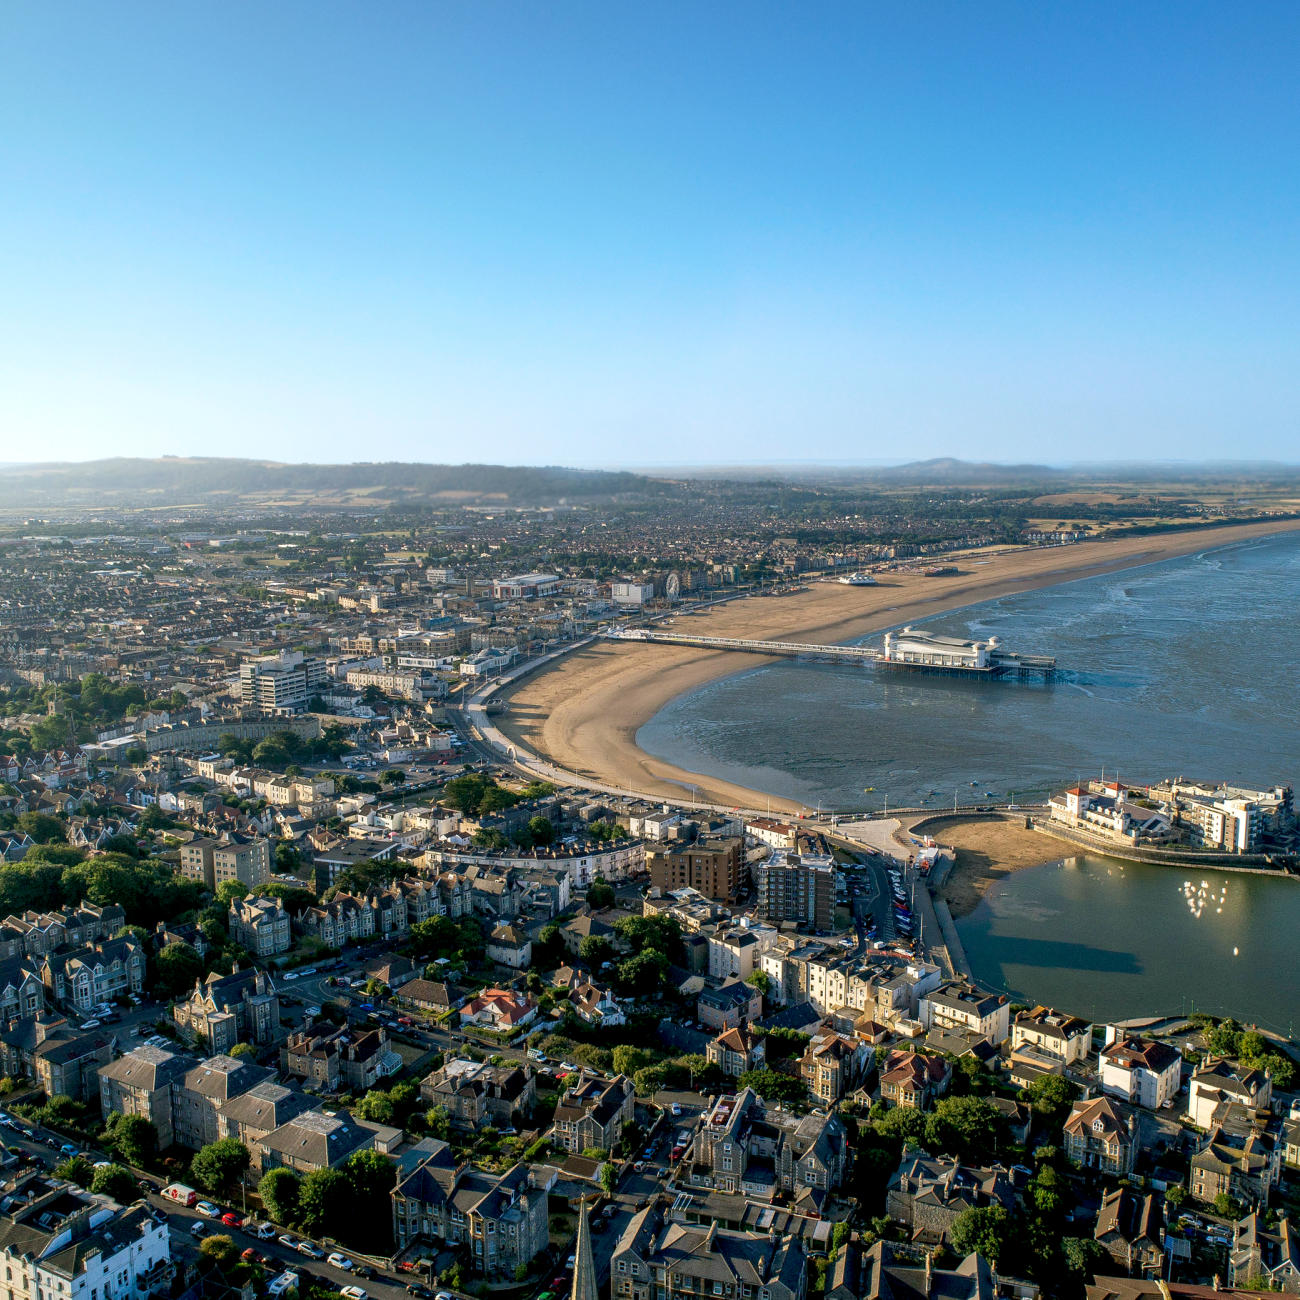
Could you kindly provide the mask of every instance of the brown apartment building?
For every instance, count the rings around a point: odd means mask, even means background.
[[[706,897],[719,901],[734,902],[745,879],[744,843],[742,837],[720,837],[677,847],[647,845],[646,856],[652,887],[666,893],[689,887],[697,890]]]

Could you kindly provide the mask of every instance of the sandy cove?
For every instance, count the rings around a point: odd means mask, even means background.
[[[679,800],[694,790],[708,803],[791,812],[807,810],[802,805],[683,769],[648,755],[636,745],[636,732],[671,700],[717,679],[773,661],[756,655],[669,646],[601,641],[528,678],[510,694],[510,712],[494,721],[501,731],[561,767],[603,783]],[[935,578],[914,574],[886,574],[878,587],[852,587],[832,582],[814,582],[806,591],[790,596],[740,599],[680,621],[676,629],[696,635],[798,640],[826,644],[847,641],[882,629],[1004,596],[1173,558],[1252,539],[1300,529],[1300,520],[1199,530],[1078,545],[943,559],[960,567],[959,575]],[[991,561],[974,567],[972,559]]]

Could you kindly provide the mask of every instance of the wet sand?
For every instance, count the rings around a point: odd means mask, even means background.
[[[947,902],[954,920],[973,911],[990,888],[1010,874],[1031,867],[1059,861],[1069,853],[1069,847],[1024,827],[1023,818],[1002,820],[950,818],[937,821],[927,816],[923,831],[938,843],[955,850],[955,863],[939,894]]]
[[[683,769],[648,755],[636,745],[636,732],[669,701],[717,679],[771,661],[759,655],[660,645],[600,642],[523,681],[510,695],[510,712],[494,721],[501,731],[558,766],[608,784],[672,799],[695,795],[707,803],[788,812],[803,811],[803,806]],[[916,574],[885,574],[877,587],[853,587],[817,581],[795,596],[740,599],[694,616],[679,616],[672,629],[697,635],[799,640],[827,644],[841,642],[892,626],[1003,596],[1164,560],[1267,535],[1300,530],[1300,521],[1286,521],[987,555],[943,557],[960,568],[957,575],[935,579]]]

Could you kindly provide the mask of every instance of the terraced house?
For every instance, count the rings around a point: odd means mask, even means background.
[[[1075,1102],[1071,1114],[1063,1126],[1063,1136],[1067,1157],[1079,1168],[1096,1170],[1119,1177],[1132,1173],[1138,1148],[1138,1125],[1133,1114],[1110,1098],[1104,1096]]]
[[[290,917],[284,908],[282,899],[276,897],[258,897],[233,900],[228,916],[228,927],[231,938],[257,957],[264,958],[288,951],[292,944]]]
[[[420,1085],[421,1101],[428,1105],[445,1107],[455,1126],[471,1129],[490,1124],[500,1127],[513,1125],[531,1111],[536,1102],[536,1079],[530,1066],[495,1066],[462,1059],[453,1059],[425,1078]]]
[[[769,1199],[779,1191],[788,1194],[796,1207],[818,1209],[829,1192],[841,1184],[848,1170],[849,1152],[845,1127],[837,1115],[814,1113],[803,1117],[765,1105],[753,1090],[745,1087],[737,1096],[719,1096],[698,1129],[689,1176],[689,1184],[731,1193],[739,1192]]]
[[[725,1300],[804,1300],[808,1281],[808,1260],[800,1238],[752,1234],[709,1226],[671,1223],[654,1231],[651,1241],[641,1244],[641,1217],[658,1215],[653,1207],[641,1212],[623,1234],[611,1262],[611,1293],[616,1300],[643,1295],[659,1300],[676,1300],[680,1297],[720,1296]],[[640,1288],[642,1269],[648,1274],[643,1292]]]
[[[178,1028],[191,1038],[204,1041],[215,1055],[226,1052],[238,1042],[249,1042],[263,1047],[280,1040],[279,999],[275,987],[267,973],[261,969],[239,970],[237,964],[231,974],[223,976],[213,970],[203,982],[197,982],[189,998],[174,1004],[173,1018]]]
[[[145,952],[137,941],[125,937],[95,943],[76,949],[47,955],[41,969],[42,980],[55,1002],[87,1013],[97,1004],[128,993],[139,994],[144,988],[146,965]]]
[[[633,1121],[635,1110],[635,1090],[631,1081],[621,1074],[609,1082],[585,1078],[585,1071],[580,1071],[578,1083],[564,1093],[556,1109],[551,1140],[574,1155],[590,1147],[613,1151],[621,1137],[623,1127]]]
[[[456,1165],[446,1147],[425,1158],[392,1191],[393,1236],[399,1250],[418,1240],[445,1247],[468,1246],[475,1271],[487,1277],[510,1276],[519,1265],[528,1263],[548,1246],[547,1193],[533,1186],[527,1166],[519,1164],[499,1175],[477,1170],[467,1163]]]
[[[165,1275],[170,1257],[167,1224],[156,1224],[142,1202],[125,1209],[79,1188],[38,1174],[27,1174],[8,1188],[0,1218],[0,1249],[8,1295],[25,1300],[48,1300],[56,1296],[79,1300],[146,1295],[165,1286]]]
[[[159,1151],[165,1150],[175,1142],[175,1103],[186,1074],[198,1064],[197,1058],[142,1044],[117,1060],[101,1067],[98,1072],[101,1112],[106,1117],[111,1113],[142,1116],[153,1124],[157,1132]]]
[[[0,1019],[7,1021],[36,1015],[45,1008],[47,990],[42,979],[39,963],[26,958],[18,958],[0,963]]]

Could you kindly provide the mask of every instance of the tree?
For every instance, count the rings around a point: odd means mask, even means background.
[[[631,1079],[638,1070],[651,1066],[654,1062],[653,1054],[648,1050],[629,1045],[618,1045],[613,1048],[613,1069]]]
[[[440,1140],[446,1140],[450,1130],[450,1116],[445,1107],[435,1106],[425,1113],[425,1123],[430,1135]]]
[[[296,888],[281,882],[272,882],[262,888],[263,892],[269,896],[281,898],[287,912],[294,916],[300,915],[302,911],[316,904],[316,897],[311,891],[301,888]],[[277,849],[277,866],[286,873],[292,870],[281,864],[279,857],[279,848],[287,846],[281,844]]]
[[[549,818],[541,815],[536,815],[528,820],[527,829],[535,844],[544,846],[549,845],[554,841],[554,827]],[[593,909],[596,909],[596,904],[592,903]]]
[[[16,828],[28,836],[38,845],[66,842],[66,825],[57,817],[39,812],[32,811],[21,814],[17,819]]]
[[[612,1196],[618,1183],[618,1168],[611,1162],[607,1161],[601,1166],[600,1177],[602,1188],[607,1196]]]
[[[646,948],[617,966],[616,977],[621,992],[631,996],[650,996],[659,991],[667,975],[669,960],[663,953],[652,948]]]
[[[125,1115],[114,1112],[108,1118],[105,1128],[105,1142],[124,1163],[135,1168],[147,1167],[155,1161],[157,1152],[157,1131],[152,1122],[140,1115]]]
[[[389,1094],[383,1091],[371,1091],[362,1097],[355,1109],[355,1113],[359,1118],[387,1125],[393,1122],[393,1105]]]
[[[896,1140],[903,1143],[914,1142],[918,1143],[923,1139],[926,1129],[927,1119],[924,1113],[911,1108],[895,1106],[879,1119],[873,1121],[874,1130],[879,1137]]]
[[[1187,1189],[1180,1183],[1168,1188],[1166,1195],[1166,1200],[1177,1208],[1182,1206],[1185,1202],[1187,1197]]]
[[[200,1247],[200,1253],[206,1258],[210,1259],[224,1269],[234,1262],[238,1256],[238,1250],[233,1240],[229,1235],[221,1234],[217,1234],[203,1238]]]
[[[765,996],[770,992],[770,977],[762,970],[753,972],[746,982],[756,989]]]
[[[1070,1273],[1081,1279],[1096,1272],[1099,1264],[1103,1263],[1107,1255],[1105,1248],[1098,1242],[1091,1238],[1064,1237],[1061,1242],[1061,1251],[1064,1262]]]
[[[248,887],[238,880],[226,880],[217,885],[215,896],[217,904],[227,910],[234,901],[246,897],[249,893]]]
[[[137,1198],[139,1193],[138,1184],[130,1171],[121,1165],[113,1164],[108,1167],[94,1170],[90,1185],[90,1192],[98,1194],[104,1194],[121,1204],[128,1204]]]
[[[595,935],[589,935],[581,941],[579,948],[579,955],[593,971],[598,971],[604,963],[612,961],[616,956],[615,950],[608,940],[601,936]]]
[[[587,902],[592,911],[600,911],[614,906],[616,899],[615,890],[603,878],[598,876],[589,887],[587,893]]]
[[[356,1152],[342,1168],[351,1190],[349,1237],[369,1251],[381,1248],[386,1252],[391,1246],[391,1193],[396,1184],[396,1167],[387,1157],[375,1150]]]
[[[1221,1192],[1215,1196],[1213,1204],[1215,1214],[1222,1218],[1236,1218],[1236,1203],[1227,1193]]]
[[[91,1163],[84,1156],[78,1155],[69,1158],[60,1163],[55,1170],[56,1175],[60,1178],[83,1187],[88,1187],[92,1181],[95,1172]]]
[[[619,936],[628,942],[635,953],[648,949],[660,952],[671,961],[675,959],[680,949],[681,937],[680,923],[675,918],[662,914],[655,914],[649,917],[631,916],[620,918],[614,927]]]
[[[987,1101],[973,1096],[942,1098],[926,1118],[925,1141],[927,1150],[934,1154],[945,1153],[971,1164],[983,1163],[994,1155],[998,1147],[1002,1117]]]
[[[405,784],[408,776],[404,770],[396,768],[392,768],[386,770],[381,773],[379,778],[381,785],[387,785],[392,786]]]
[[[760,1096],[767,1100],[781,1100],[800,1101],[806,1099],[807,1093],[802,1080],[767,1069],[761,1069],[743,1072],[737,1081],[740,1088],[751,1088]]]
[[[299,1218],[302,1229],[312,1236],[339,1236],[340,1225],[346,1225],[351,1207],[352,1188],[349,1179],[341,1170],[328,1168],[311,1172],[302,1179],[299,1194]]]
[[[256,1048],[253,1044],[246,1042],[240,1042],[231,1047],[227,1053],[230,1057],[235,1058],[246,1056],[255,1056],[256,1052]]]
[[[1033,1080],[1028,1090],[1035,1111],[1056,1125],[1063,1121],[1078,1090],[1077,1086],[1060,1075],[1044,1074]]]
[[[995,1266],[1006,1245],[1010,1228],[1010,1221],[1006,1210],[1000,1205],[985,1207],[973,1207],[958,1214],[951,1224],[952,1246],[958,1255],[964,1257],[972,1253],[978,1253]]]
[[[159,991],[165,998],[189,993],[203,974],[204,961],[190,945],[180,942],[173,942],[164,946],[156,960],[157,975]]]
[[[268,1171],[258,1184],[258,1193],[269,1215],[275,1223],[285,1226],[293,1224],[299,1215],[300,1179],[291,1169],[280,1167]]]
[[[218,1197],[225,1197],[251,1165],[250,1154],[244,1144],[233,1138],[225,1138],[209,1144],[196,1153],[191,1162],[191,1177],[205,1190]]]

